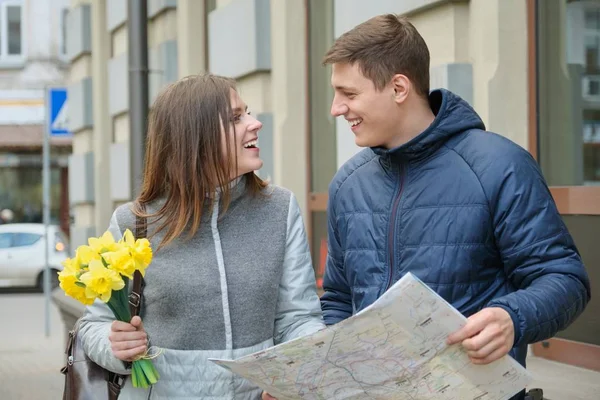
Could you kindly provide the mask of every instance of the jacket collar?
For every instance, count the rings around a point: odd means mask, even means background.
[[[238,198],[242,196],[245,191],[246,185],[246,179],[245,174],[236,178],[229,182],[227,186],[229,190],[230,196],[231,201],[237,200]],[[224,187],[216,187],[216,198],[220,198],[224,190]],[[207,192],[206,197],[211,197]]]
[[[450,91],[443,89],[439,89],[431,92],[429,96],[429,100],[430,106],[435,115],[435,119],[427,129],[408,142],[402,145],[391,149],[387,149],[380,147],[373,147],[372,150],[377,154],[388,160],[409,161],[416,160],[425,158],[432,154],[440,147],[451,137],[455,135],[471,129],[486,129],[481,119],[468,103]]]

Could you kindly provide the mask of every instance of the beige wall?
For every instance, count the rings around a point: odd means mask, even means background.
[[[526,2],[522,0],[416,0],[397,2],[386,0],[372,0],[368,3],[355,0],[337,0],[336,5],[351,4],[356,7],[338,8],[334,10],[337,35],[375,15],[385,13],[401,13],[407,15],[427,42],[430,51],[432,72],[432,86],[449,88],[466,98],[482,118],[488,130],[494,131],[507,137],[526,149],[528,142],[528,107]],[[353,136],[343,121],[336,125],[336,154],[338,168],[360,149],[353,142]],[[460,73],[471,73],[472,79],[469,85],[448,73],[452,64],[460,64]]]
[[[70,3],[70,7],[73,8],[79,5],[86,4],[92,3],[91,2],[91,0],[71,0]]]
[[[178,0],[177,11],[177,33],[178,55],[178,77],[183,77],[199,73],[205,71],[207,59],[206,54],[206,36],[205,15],[205,1],[189,0]]]
[[[111,120],[110,127],[111,136],[114,142],[127,142],[129,138],[128,112],[115,116],[113,116]],[[115,58],[127,52],[128,46],[128,35],[127,26],[126,24],[119,27],[114,31],[110,35],[112,46],[112,51],[111,58]],[[123,90],[128,90],[128,88],[123,88]]]
[[[71,6],[87,3],[91,4],[92,55],[86,54],[71,62],[69,76],[69,82],[76,82],[88,76],[92,77],[93,90],[92,92],[94,128],[75,132],[73,143],[73,152],[79,154],[91,151],[94,153],[94,193],[95,203],[74,205],[75,226],[81,228],[94,226],[97,234],[101,234],[107,227],[114,208],[121,203],[112,201],[109,170],[111,162],[110,147],[112,142],[125,143],[129,142],[129,116],[127,112],[114,116],[109,115],[108,63],[111,59],[122,55],[127,52],[128,44],[127,24],[123,24],[110,33],[107,27],[107,0],[72,0]],[[178,34],[177,10],[169,9],[153,17],[148,23],[148,41],[150,47],[168,40],[176,39]],[[127,91],[128,87],[123,87],[123,92]]]
[[[111,33],[112,51],[111,56],[113,58],[126,52],[128,45],[128,39],[127,24],[120,26]]]
[[[84,54],[71,61],[69,68],[68,81],[68,85],[78,82],[87,77],[92,76],[92,58],[90,54]],[[81,154],[93,150],[92,139],[92,129],[82,129],[84,130],[74,132],[72,148],[74,154]],[[71,8],[84,4],[89,4],[91,0],[71,0]]]
[[[241,96],[254,114],[273,113],[273,154],[274,174],[269,180],[293,191],[297,198],[304,215],[306,216],[307,186],[307,166],[306,75],[306,57],[304,49],[305,45],[305,2],[301,0],[271,1],[271,70],[267,72],[257,72],[238,78],[238,88]],[[190,48],[184,45],[188,39],[184,36],[186,33],[179,30],[181,43],[180,48]],[[218,0],[217,8],[229,5],[229,0]],[[194,70],[190,62],[181,67],[182,71]],[[196,64],[205,60],[200,56],[196,55]],[[196,27],[189,30],[190,34],[199,29]],[[180,54],[181,59],[186,57]]]
[[[469,3],[452,3],[441,5],[423,12],[410,15],[410,19],[421,34],[429,47],[432,67],[449,63],[465,63],[470,62],[469,53]]]
[[[129,143],[129,112],[124,112],[117,115],[111,116],[108,128],[109,136],[112,143]],[[122,55],[128,51],[128,34],[127,23],[117,28],[110,34],[110,38],[112,45],[112,51],[111,58],[115,58]],[[120,202],[112,199],[111,195],[111,207],[113,210],[119,206]],[[130,90],[127,88],[123,88],[123,90]]]
[[[528,137],[527,128],[528,124],[527,35],[526,2],[522,0],[473,0],[466,2],[442,3],[435,7],[408,16],[426,40],[430,50],[432,67],[452,63],[471,63],[473,70],[473,106],[483,120],[488,130],[494,131],[507,137],[527,149]]]
[[[92,0],[92,21],[91,25],[92,35],[92,43],[93,107],[93,117],[94,121],[93,136],[94,160],[94,193],[96,204],[94,212],[94,224],[97,235],[101,235],[108,226],[112,212],[110,190],[110,183],[107,178],[110,164],[109,154],[111,138],[111,119],[108,109],[108,80],[107,63],[110,56],[110,46],[111,38],[106,28],[106,0]]]
[[[306,107],[307,91],[306,57],[305,28],[306,12],[304,0],[287,0],[283,2],[271,1],[271,8],[272,78],[272,98],[274,118],[274,148],[275,182],[293,191],[296,196],[306,222],[307,194],[308,190],[307,183],[308,175],[307,154],[308,150],[307,141],[307,111]]]
[[[163,42],[176,39],[178,30],[177,25],[177,13],[176,9],[168,9],[168,10],[157,15],[148,23],[148,47],[151,48]]]
[[[92,56],[89,54],[84,54],[71,61],[68,77],[68,84],[70,85],[90,76],[92,76]],[[86,128],[78,131],[73,131],[72,150],[73,154],[82,154],[93,151],[93,129]],[[78,204],[73,206],[71,212],[74,217],[75,225],[82,227],[94,226],[94,221],[95,203],[87,203],[85,204]],[[83,4],[89,4],[90,0],[72,0],[70,6],[73,8]]]
[[[253,115],[272,111],[271,73],[267,72],[257,72],[259,73],[254,73],[237,80],[237,86],[240,96],[248,106]]]
[[[481,112],[488,129],[495,131],[507,137],[523,147],[528,148],[528,83],[527,70],[528,64],[527,35],[527,17],[526,2],[521,0],[492,0],[488,1],[474,1],[471,6],[472,38],[479,41],[483,38],[491,38],[492,47],[486,47],[487,43],[478,43],[477,50],[484,50],[481,52],[473,51],[476,109]],[[493,14],[487,17],[488,23],[481,21],[480,17],[491,11],[486,8],[491,7]]]

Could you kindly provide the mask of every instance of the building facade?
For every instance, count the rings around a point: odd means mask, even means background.
[[[358,150],[346,121],[329,116],[333,93],[329,83],[330,69],[321,65],[322,57],[335,38],[362,21],[386,12],[406,14],[424,36],[431,53],[431,88],[445,87],[459,94],[473,106],[490,130],[500,133],[531,152],[542,167],[563,218],[573,234],[593,281],[600,282],[600,253],[593,241],[600,233],[600,1],[485,0],[148,0],[148,38],[150,73],[150,101],[163,86],[183,76],[206,71],[237,78],[241,95],[265,126],[259,134],[264,177],[294,191],[301,205],[310,237],[317,279],[322,278],[326,235],[327,186],[337,169]],[[127,84],[127,6],[123,0],[72,0],[69,15],[69,37],[82,38],[69,42],[71,122],[74,133],[70,193],[74,221],[72,240],[80,244],[87,236],[100,233],[106,228],[113,208],[133,197],[128,177],[129,122]],[[568,362],[566,354],[588,355],[577,364],[599,369],[600,324],[600,301],[594,298],[583,316],[559,337],[535,348],[541,354]]]
[[[68,0],[0,0],[0,210],[8,210],[9,220],[3,222],[42,222],[42,148],[45,129],[45,89],[49,86],[64,86],[67,77],[66,36],[66,15],[69,5]],[[60,223],[65,231],[69,229],[68,185],[67,158],[71,150],[69,138],[52,138],[51,143],[51,223]]]

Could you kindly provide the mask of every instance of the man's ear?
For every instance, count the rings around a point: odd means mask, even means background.
[[[393,97],[395,102],[399,104],[403,103],[405,101],[412,89],[412,85],[409,79],[405,75],[397,74],[392,77],[391,86],[393,90]]]

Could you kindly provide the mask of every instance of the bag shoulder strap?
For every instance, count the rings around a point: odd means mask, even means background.
[[[140,272],[136,270],[134,273],[132,289],[129,295],[129,299],[130,311],[132,316],[140,315],[144,285],[144,281]],[[109,394],[109,400],[117,400],[124,385],[128,375],[121,375],[108,371],[107,381]],[[146,218],[142,218],[136,215],[135,239],[145,238],[147,235],[147,223]],[[141,208],[144,212],[146,208],[141,204]],[[125,364],[129,366],[130,362]]]
[[[132,316],[140,315],[143,291],[144,287],[144,281],[140,272],[136,270],[134,273],[132,289],[129,296],[130,311]],[[147,238],[147,223],[146,218],[143,218],[136,215],[135,239]],[[145,211],[145,207],[142,204],[141,208]]]

